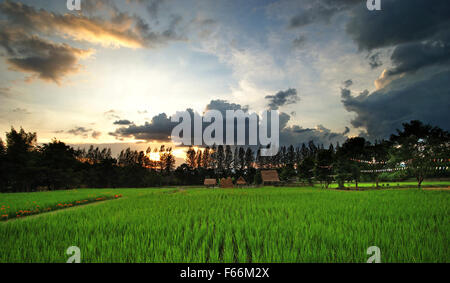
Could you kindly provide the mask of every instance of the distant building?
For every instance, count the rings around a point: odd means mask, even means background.
[[[241,176],[236,182],[236,183],[238,186],[239,187],[246,186],[247,184],[247,183],[243,177]]]
[[[234,187],[233,182],[231,177],[227,177],[229,178],[222,178],[220,181],[220,187],[223,188],[232,188]]]
[[[275,170],[262,170],[261,172],[262,182],[263,180],[263,185],[275,185],[280,183],[278,172]]]
[[[216,179],[205,179],[204,181],[204,185],[209,188],[211,187],[215,187],[217,184],[217,183]]]

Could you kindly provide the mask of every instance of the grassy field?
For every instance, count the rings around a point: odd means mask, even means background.
[[[36,193],[22,193],[0,194],[0,221],[2,221],[14,218],[62,209],[69,207],[86,204],[98,201],[116,198],[120,196],[114,193],[110,190],[100,190],[84,189],[82,190],[71,190]]]
[[[68,201],[106,194],[123,194],[123,198],[56,211],[0,223],[0,262],[64,262],[70,257],[64,253],[69,246],[78,246],[81,250],[81,262],[365,262],[369,256],[365,253],[369,246],[378,246],[381,250],[381,262],[450,262],[450,191],[426,191],[415,189],[396,190],[350,191],[327,190],[316,188],[275,188],[267,187],[254,189],[134,189],[78,190],[63,192],[16,194],[0,194],[0,204],[6,203],[17,208],[33,202],[50,204],[54,202]]]
[[[417,188],[418,185],[416,181],[408,181],[406,182],[379,182],[379,187],[384,188],[389,188],[406,187]],[[450,187],[450,181],[425,181],[422,183],[422,187]],[[374,182],[362,182],[358,184],[359,189],[360,188],[375,188],[375,185],[376,186]],[[344,187],[355,188],[355,183],[353,182],[351,183],[346,183]],[[329,186],[331,188],[337,188],[339,184],[335,183],[334,183]]]

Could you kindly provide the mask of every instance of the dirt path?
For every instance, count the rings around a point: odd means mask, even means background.
[[[424,190],[435,191],[435,190],[438,191],[450,191],[450,187],[431,187],[427,188],[423,188]]]
[[[98,205],[109,201],[116,200],[118,199],[109,199],[107,200],[103,200],[75,206],[45,212],[45,211],[40,213],[26,216],[23,216],[19,218],[15,218],[9,219],[5,221],[0,221],[0,223],[5,223],[27,219],[49,215],[65,211],[71,210],[78,209],[89,206]]]

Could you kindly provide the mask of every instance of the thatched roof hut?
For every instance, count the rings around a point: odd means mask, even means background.
[[[262,170],[261,172],[261,176],[263,181],[263,185],[270,184],[276,184],[280,183],[280,182],[277,170]]]
[[[207,187],[214,187],[218,184],[217,183],[216,179],[205,179],[204,181],[204,185]]]
[[[220,181],[220,187],[223,188],[232,188],[234,187],[233,182],[231,177],[227,177],[229,178],[222,178]]]
[[[247,185],[247,183],[243,177],[241,176],[236,182],[237,185],[239,186],[243,186]]]

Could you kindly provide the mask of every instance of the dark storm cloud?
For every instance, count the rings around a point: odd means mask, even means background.
[[[419,42],[404,44],[397,47],[392,54],[391,59],[395,67],[389,71],[389,75],[399,74],[409,72],[414,72],[421,68],[436,64],[437,65],[449,65],[450,55],[450,32],[448,32],[446,37],[441,39],[425,43]]]
[[[327,144],[339,142],[341,143],[346,140],[346,132],[342,133],[335,133],[328,129],[322,126],[318,126],[317,129],[305,129],[297,125],[290,127],[288,126],[291,116],[283,112],[279,113],[280,131],[280,141],[281,145],[300,145],[308,142],[312,140],[317,143],[322,144]],[[118,139],[122,140],[126,138],[131,138],[149,141],[170,142],[170,138],[172,130],[178,123],[172,123],[166,113],[162,113],[152,118],[152,122],[148,122],[143,125],[131,125],[119,128],[115,132],[109,133]],[[213,100],[207,105],[206,110],[219,110],[224,116],[227,110],[240,110],[247,111],[248,107],[222,100]],[[192,121],[194,116],[200,114],[194,113],[192,109],[187,109],[191,116]],[[203,129],[209,124],[203,123]],[[248,133],[246,133],[246,139],[248,142]],[[246,121],[246,127],[248,127],[248,121]],[[223,137],[226,139],[226,132]],[[224,125],[224,130],[227,128]]]
[[[133,124],[126,127],[117,128],[115,132],[109,134],[113,136],[120,139],[127,138],[132,138],[141,140],[166,142],[170,141],[170,138],[172,130],[176,124],[171,122],[169,117],[164,113],[160,114],[152,118],[151,122],[147,122],[143,125],[135,125]]]
[[[349,9],[357,4],[363,4],[361,0],[318,0],[314,1],[311,1],[301,7],[301,11],[291,18],[289,24],[289,28],[297,28],[301,27],[317,22],[324,22],[328,23],[331,17],[337,13]],[[363,7],[366,7],[365,2]]]
[[[351,17],[346,30],[361,50],[366,50],[374,54],[380,54],[372,51],[388,47],[392,48],[391,63],[392,67],[383,71],[379,79],[374,82],[378,89],[372,93],[365,91],[353,97],[347,86],[341,90],[342,101],[347,111],[354,112],[357,116],[351,121],[353,126],[367,131],[367,137],[373,140],[387,137],[391,134],[405,122],[412,120],[420,120],[446,129],[450,128],[449,100],[450,90],[450,83],[448,79],[450,75],[450,6],[447,0],[425,1],[416,0],[406,1],[384,0],[382,4],[382,11],[369,11],[360,7],[356,7],[351,10]],[[369,58],[372,67],[378,67],[378,58]]]
[[[347,31],[358,45],[360,49],[371,50],[382,47],[393,46],[404,43],[426,39],[435,35],[444,30],[448,30],[450,22],[450,6],[448,0],[435,0],[431,1],[415,0],[402,1],[386,0],[382,0],[382,11],[369,11],[365,6],[359,5],[352,10],[351,18],[347,26]]]
[[[78,63],[79,59],[90,55],[93,51],[75,48],[65,44],[59,44],[48,41],[36,36],[30,36],[19,31],[12,31],[2,30],[0,33],[0,46],[4,48],[7,52],[6,56],[6,61],[11,67],[14,70],[28,73],[43,80],[60,83],[61,79],[68,74],[77,72],[80,67]]]
[[[321,125],[320,125],[315,128],[304,128],[298,125],[283,128],[280,132],[280,144],[285,146],[290,145],[299,146],[303,143],[307,143],[312,140],[316,144],[322,144],[326,146],[330,144],[336,144],[338,141],[341,145],[348,138],[344,134],[332,132],[331,130]]]
[[[269,109],[276,110],[278,110],[281,106],[298,103],[297,102],[301,99],[298,97],[297,90],[295,89],[289,89],[285,91],[280,91],[274,95],[269,95],[265,97],[268,101],[268,105]]]
[[[128,120],[118,120],[116,121],[112,124],[117,125],[130,125],[134,123]]]
[[[394,81],[386,87],[370,94],[366,91],[356,96],[352,96],[350,90],[346,89],[342,89],[341,94],[343,104],[347,111],[356,113],[356,117],[351,122],[355,128],[363,128],[367,130],[368,136],[372,139],[387,138],[390,134],[394,133],[397,128],[401,128],[401,123],[413,120],[418,120],[450,130],[450,110],[450,99],[450,82],[448,79],[450,76],[450,71],[443,71],[424,79],[419,80],[420,74],[414,77],[406,76]]]

